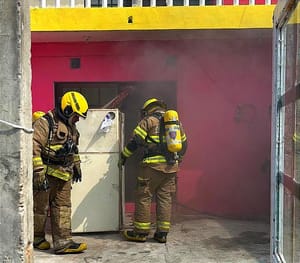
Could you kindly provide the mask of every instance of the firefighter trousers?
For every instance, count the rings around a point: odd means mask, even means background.
[[[146,166],[142,166],[137,179],[137,185],[136,194],[135,205],[134,228],[136,232],[141,233],[147,234],[150,232],[151,224],[151,203],[154,196],[156,200],[156,227],[158,232],[169,232],[170,226],[172,203],[172,197],[176,190],[176,173],[165,173],[161,171],[155,170]]]
[[[49,183],[50,189],[47,191],[34,191],[34,237],[45,238],[45,231],[48,212],[49,208],[50,208],[51,227],[53,244],[55,249],[62,247],[70,241],[71,237],[71,181],[64,181],[52,176],[48,176]]]

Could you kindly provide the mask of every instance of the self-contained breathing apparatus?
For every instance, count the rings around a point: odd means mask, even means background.
[[[160,129],[159,134],[159,143],[155,142],[150,136],[146,135],[146,141],[149,140],[156,144],[156,149],[151,149],[153,150],[148,151],[148,155],[153,155],[158,152],[164,156],[165,156],[166,160],[168,164],[173,165],[180,160],[179,152],[182,148],[182,144],[180,130],[180,124],[178,114],[175,110],[168,110],[163,114],[159,112],[155,112],[151,115],[155,117],[159,120]]]
[[[55,156],[58,158],[66,157],[74,154],[78,154],[78,149],[77,145],[72,141],[74,140],[68,139],[63,145],[62,147],[55,152]]]
[[[43,161],[45,165],[56,165],[67,166],[73,161],[71,157],[75,154],[78,154],[78,148],[77,146],[72,139],[68,138],[64,144],[58,149],[57,150],[51,149],[50,145],[50,141],[51,141],[54,128],[54,123],[52,117],[47,114],[43,117],[48,120],[49,126],[48,144],[47,146],[46,155],[44,154],[42,155]]]

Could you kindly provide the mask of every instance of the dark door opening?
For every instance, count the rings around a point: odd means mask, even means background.
[[[86,97],[90,108],[102,108],[124,91],[128,90],[125,96],[121,97],[117,103],[116,107],[125,114],[124,136],[125,144],[128,142],[136,125],[140,119],[140,111],[143,104],[148,98],[157,98],[163,100],[168,106],[168,108],[177,110],[177,89],[176,82],[170,81],[153,82],[149,81],[150,82],[99,82],[95,83],[85,82],[63,82],[55,83],[55,98],[56,104],[65,92],[73,90],[80,92]],[[135,154],[127,161],[125,169],[125,202],[134,202],[135,177],[137,176],[137,166],[142,157],[139,151]]]

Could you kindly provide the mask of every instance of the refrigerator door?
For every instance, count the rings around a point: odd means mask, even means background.
[[[77,126],[80,133],[79,148],[79,152],[81,160],[82,178],[82,182],[74,183],[72,187],[72,232],[88,232],[117,231],[121,228],[123,217],[123,183],[122,174],[119,169],[117,164],[122,143],[122,115],[118,110],[102,109],[93,109],[88,111],[88,117],[84,120],[80,120]]]

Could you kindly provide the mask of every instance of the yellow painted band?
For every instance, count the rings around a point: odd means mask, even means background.
[[[275,5],[255,5],[253,6],[245,5],[239,6],[216,6],[162,7],[143,7],[121,8],[31,8],[31,31],[35,32],[54,31],[90,31],[139,30],[200,29],[236,29],[259,28],[272,28],[272,18]],[[132,23],[128,23],[129,17],[132,17]]]

